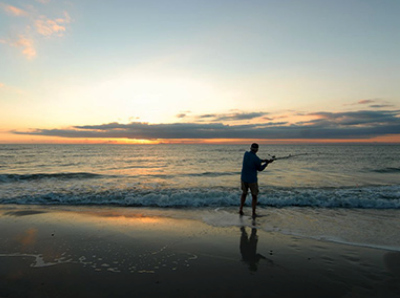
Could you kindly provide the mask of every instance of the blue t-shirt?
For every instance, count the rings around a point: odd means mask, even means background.
[[[264,170],[267,165],[267,162],[263,165],[261,165],[262,161],[261,160],[255,153],[251,151],[247,151],[244,155],[243,160],[243,164],[241,174],[241,180],[246,183],[256,183],[257,181],[257,171],[261,171]]]

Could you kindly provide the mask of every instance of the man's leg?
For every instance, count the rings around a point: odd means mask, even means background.
[[[257,198],[257,195],[253,195],[252,193],[252,216],[255,217],[256,215]]]
[[[247,195],[248,194],[243,192],[241,196],[241,200],[240,205],[239,214],[243,215],[243,207],[245,203]]]

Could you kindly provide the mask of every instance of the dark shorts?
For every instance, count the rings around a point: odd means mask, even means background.
[[[254,195],[258,195],[259,191],[258,187],[258,183],[257,182],[253,183],[248,183],[241,181],[241,188],[244,194],[248,195],[248,189],[250,189],[251,194]]]

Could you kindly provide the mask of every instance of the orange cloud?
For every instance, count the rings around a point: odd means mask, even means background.
[[[53,20],[45,18],[47,17],[42,16],[40,19],[35,21],[35,26],[38,33],[44,36],[50,36],[54,34],[59,35],[57,36],[62,36],[64,31],[66,31],[66,27],[60,24],[65,24],[70,23],[71,19],[67,12],[64,12],[65,18],[60,18]]]
[[[29,59],[35,58],[36,54],[36,48],[35,50],[33,39],[30,38],[23,35],[19,35],[16,41],[8,40],[0,40],[0,43],[6,44],[13,47],[22,48],[22,54]],[[4,84],[0,86],[0,87],[4,86]]]
[[[12,15],[17,16],[28,16],[28,13],[25,11],[21,9],[14,6],[3,4],[2,6],[5,12]]]
[[[63,19],[64,18],[60,18],[56,19],[56,22],[59,23],[69,23],[71,22],[71,18],[67,12],[65,11],[64,10],[64,14],[65,18]]]
[[[368,99],[366,100],[362,100],[358,101],[358,104],[367,104],[375,102],[375,100],[372,100]]]
[[[23,55],[29,59],[31,59],[35,57],[36,55],[36,49],[34,48],[34,44],[33,40],[27,37],[20,35],[18,40],[15,42],[14,42],[10,44],[16,47],[21,47]]]
[[[57,22],[56,22],[52,20],[38,20],[34,22],[38,33],[45,36],[49,36],[55,33],[58,33],[59,35],[67,29],[63,26],[58,25]]]
[[[38,15],[32,8],[29,12],[14,6],[6,4],[0,2],[0,11],[2,10],[8,14],[20,17],[26,17],[25,31],[20,31],[16,35],[10,34],[12,37],[8,39],[0,39],[0,44],[5,44],[9,46],[20,48],[24,56],[29,59],[35,58],[37,54],[35,46],[36,43],[41,41],[37,38],[38,34],[46,37],[57,36],[61,37],[67,29],[65,25],[71,23],[71,18],[65,10],[61,18],[51,19],[44,15]],[[45,5],[49,0],[35,0]]]

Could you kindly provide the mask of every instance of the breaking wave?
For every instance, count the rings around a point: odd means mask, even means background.
[[[89,191],[83,189],[79,190],[75,189],[23,195],[12,195],[0,197],[0,204],[21,204],[44,205],[107,205],[141,207],[178,208],[209,207],[219,207],[238,206],[239,202],[240,190],[231,188],[199,189],[173,189],[151,190],[136,189]],[[260,195],[258,202],[260,206],[281,208],[295,206],[302,207],[337,208],[390,209],[400,209],[400,186],[387,186],[356,188],[272,188]],[[251,204],[251,199],[247,198],[247,204]]]
[[[78,173],[53,173],[47,174],[49,173],[26,174],[0,174],[0,183],[2,182],[6,182],[27,181],[47,179],[58,179],[62,180],[73,179],[86,179],[101,178],[103,175],[98,174],[81,172],[76,172]]]

